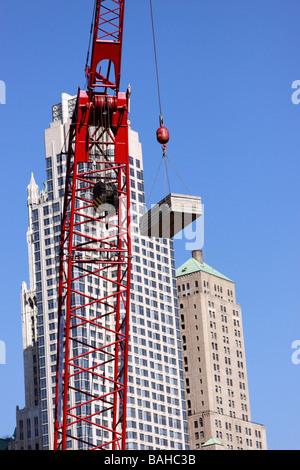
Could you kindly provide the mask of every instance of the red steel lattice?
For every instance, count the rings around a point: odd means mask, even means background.
[[[120,93],[119,89],[124,1],[104,0],[95,2],[95,11],[93,45],[91,64],[87,69],[89,84],[87,92],[78,90],[77,104],[70,128],[60,255],[60,269],[58,315],[58,334],[54,450],[70,448],[97,449],[126,449],[126,415],[131,261],[128,132],[128,94]],[[108,60],[108,70],[113,62],[116,73],[113,81],[108,79],[109,72],[104,76],[95,71],[102,60]],[[100,183],[105,190],[95,206],[95,189]],[[104,205],[107,189],[113,189],[114,198]],[[108,89],[114,93],[108,96]]]

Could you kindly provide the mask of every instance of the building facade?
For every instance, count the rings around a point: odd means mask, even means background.
[[[176,270],[179,310],[182,344],[190,449],[213,450],[267,450],[266,431],[264,426],[251,422],[249,394],[248,388],[241,308],[236,301],[234,282],[203,262],[202,250],[192,251],[192,257]]]
[[[139,233],[139,217],[145,210],[145,200],[142,150],[137,133],[130,129],[129,140],[131,200],[132,275],[127,422],[127,448],[140,450],[147,449],[187,449],[188,441],[182,355],[177,300],[173,240],[142,237]],[[57,326],[57,299],[61,218],[65,181],[65,157],[69,126],[76,98],[63,93],[61,102],[52,108],[53,121],[45,132],[46,181],[41,192],[32,176],[28,189],[28,209],[29,223],[27,235],[29,266],[29,287],[24,281],[21,294],[25,387],[25,408],[17,411],[16,449],[39,449],[48,450],[53,448]],[[87,277],[81,292],[100,292],[106,289],[103,280],[94,286]],[[92,329],[88,333],[100,348],[109,338],[96,338]],[[103,431],[91,437],[99,445],[108,438]],[[90,384],[94,391],[103,386],[99,381]],[[112,416],[103,416],[103,426]],[[74,440],[68,446],[73,449]],[[108,367],[105,373],[112,374]],[[92,311],[86,314],[94,315]]]

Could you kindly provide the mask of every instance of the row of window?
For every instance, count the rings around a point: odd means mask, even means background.
[[[18,428],[19,434],[19,441],[23,441],[25,437],[28,439],[39,436],[39,422],[38,417],[34,417],[33,424],[31,419],[29,418],[26,419],[26,426],[24,423],[23,419],[19,420],[19,424]]]
[[[246,438],[244,444],[246,444],[247,447],[253,447],[253,442],[251,438]],[[233,442],[233,435],[230,433],[225,433],[225,437],[227,441],[232,442]],[[216,431],[216,438],[219,439],[223,439],[223,433],[220,431]],[[240,436],[236,436],[236,443],[239,444],[243,444],[243,438]],[[262,447],[262,443],[257,441],[255,443],[257,449],[261,449]]]
[[[133,245],[133,247],[132,252],[140,254],[141,251],[142,256],[147,257],[153,259],[155,259],[155,256],[153,251],[147,251],[144,249],[140,250],[139,246],[135,245]],[[161,255],[157,253],[156,256],[156,260],[164,263],[169,264],[170,260],[170,258],[166,256],[161,256]]]
[[[136,175],[137,179],[139,179],[143,181],[144,179],[143,170],[136,170]],[[135,172],[134,168],[130,168],[130,177],[135,177]]]
[[[184,292],[185,290],[189,290],[190,288],[190,283],[185,284],[179,285],[179,283],[177,287],[178,291],[179,292]],[[197,286],[198,288],[198,282],[196,279],[194,284],[196,288]]]
[[[134,166],[134,162],[137,168],[140,168],[141,166],[140,160],[136,159],[133,159],[133,157],[129,156],[129,164],[132,166]]]
[[[168,443],[167,439],[163,439],[155,438],[155,444],[159,447],[154,447],[150,445],[145,445],[135,442],[128,442],[128,444],[126,444],[126,449],[129,450],[160,450],[165,447],[165,448],[169,449],[169,448],[178,450],[182,450],[183,448],[183,443],[172,440]],[[101,445],[101,441],[98,442],[97,445]]]
[[[188,282],[185,284],[178,284],[178,292],[183,292],[190,289],[191,287],[190,283]],[[223,293],[223,289],[222,286],[215,284],[214,285],[214,291],[217,292]],[[203,280],[203,285],[205,288],[209,288],[209,281]],[[227,295],[232,297],[233,296],[233,292],[231,289],[227,289]],[[195,279],[193,288],[194,287],[198,288],[199,287],[199,283],[197,279],[196,281]]]

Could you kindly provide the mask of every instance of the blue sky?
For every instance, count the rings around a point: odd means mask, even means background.
[[[267,426],[268,449],[300,449],[300,414],[298,397],[300,366],[292,362],[292,343],[300,338],[299,234],[300,106],[292,103],[292,83],[300,78],[300,37],[299,28],[300,6],[296,0],[190,0],[153,0],[163,115],[171,136],[167,154],[193,195],[200,195],[205,208],[205,238],[204,253],[206,262],[236,282],[237,299],[242,308],[252,420]],[[61,91],[76,95],[78,86],[85,86],[84,70],[93,4],[93,0],[23,0],[4,0],[1,6],[0,37],[1,42],[0,79],[6,83],[6,105],[0,105],[0,153],[2,165],[0,190],[1,224],[1,279],[0,341],[6,344],[6,364],[0,364],[0,437],[13,433],[15,425],[15,406],[24,407],[24,396],[20,302],[21,283],[28,280],[26,233],[27,225],[26,189],[32,170],[41,188],[45,177],[44,150],[44,131],[51,119],[51,106],[59,102]],[[131,112],[132,127],[138,132],[143,146],[146,199],[152,186],[161,157],[161,150],[155,138],[159,114],[149,4],[148,0],[128,0],[126,7],[121,88],[125,91],[129,82],[132,89]],[[175,242],[177,266],[190,257],[182,239]],[[185,187],[170,166],[171,191],[185,193]],[[153,204],[162,197],[162,174],[150,198]]]

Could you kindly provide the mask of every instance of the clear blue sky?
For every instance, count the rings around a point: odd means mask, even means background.
[[[168,148],[168,156],[193,194],[201,196],[205,207],[205,261],[235,281],[238,301],[242,307],[252,420],[267,426],[268,449],[300,449],[300,413],[299,406],[300,366],[292,363],[292,342],[300,340],[299,231],[300,107],[292,103],[292,82],[300,79],[300,6],[297,0],[153,0],[163,113],[171,138]],[[24,397],[20,300],[21,282],[28,279],[26,234],[27,224],[26,189],[33,170],[40,188],[45,178],[44,149],[44,131],[51,119],[51,106],[59,102],[61,91],[76,95],[78,86],[85,86],[84,68],[89,37],[93,0],[4,0],[1,5],[0,34],[1,45],[0,76],[7,86],[6,105],[0,105],[1,207],[1,279],[0,340],[6,343],[6,365],[0,365],[0,436],[12,434],[15,426],[15,406],[24,407]],[[130,83],[132,90],[131,115],[132,127],[138,131],[143,145],[146,189],[148,195],[162,154],[154,134],[158,125],[158,107],[149,4],[149,0],[128,0],[126,8],[122,76],[122,90]],[[177,266],[189,257],[183,242],[176,241]],[[170,167],[172,192],[186,191]],[[151,202],[161,197],[161,183],[157,183]]]

